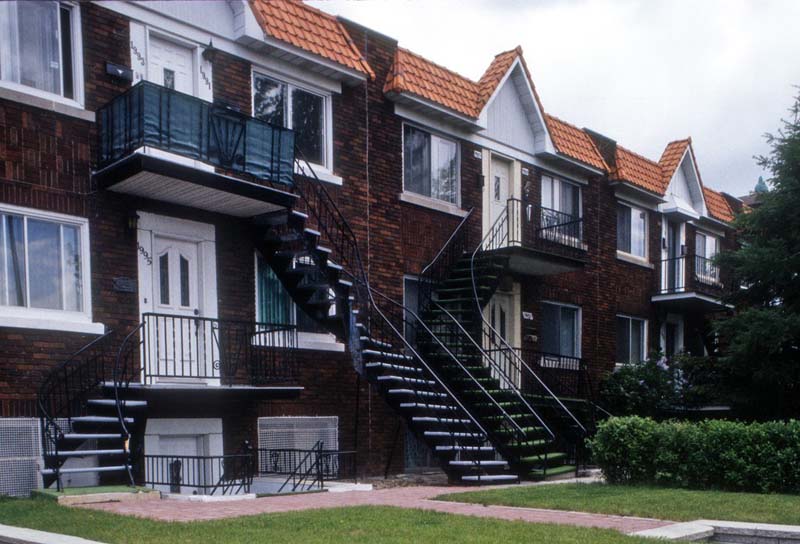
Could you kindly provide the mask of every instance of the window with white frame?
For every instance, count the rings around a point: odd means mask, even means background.
[[[701,232],[697,232],[695,238],[695,274],[700,281],[707,283],[714,283],[719,281],[719,270],[713,260],[719,251],[719,238],[713,235]]]
[[[644,210],[625,204],[618,203],[617,208],[617,250],[624,253],[642,258],[647,258],[647,252],[646,235],[647,231],[646,222],[647,214]]]
[[[295,144],[302,157],[313,164],[331,168],[327,150],[331,136],[327,121],[327,110],[330,101],[328,97],[261,74],[253,73],[253,108],[254,116],[271,124],[295,130]]]
[[[617,315],[616,320],[617,363],[629,363],[643,361],[646,357],[646,338],[647,320],[623,315]]]
[[[541,206],[546,209],[568,215],[574,218],[581,218],[581,203],[580,186],[551,176],[543,175],[541,183]]]
[[[541,337],[540,342],[542,353],[573,357],[580,357],[580,312],[579,307],[554,303],[543,303],[541,309]]]
[[[46,1],[10,1],[0,3],[0,78],[4,82],[18,85],[73,100],[79,100],[78,90],[81,58],[78,46],[80,29],[77,6],[70,2]]]
[[[459,193],[458,154],[458,145],[455,141],[438,136],[413,126],[405,124],[403,130],[403,170],[404,190],[431,198],[458,205]]]
[[[57,311],[76,315],[89,313],[88,228],[88,222],[81,218],[71,218],[33,211],[22,211],[0,207],[0,312],[13,312],[17,315],[30,315],[40,310]]]

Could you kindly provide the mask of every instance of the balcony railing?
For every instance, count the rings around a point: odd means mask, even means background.
[[[557,397],[590,399],[593,393],[590,385],[586,360],[579,358],[524,349],[515,347],[515,351]],[[509,377],[513,385],[526,395],[539,395],[539,384],[531,380],[526,374],[522,372],[513,356],[505,350],[487,350],[501,368],[504,375]],[[508,388],[507,379],[501,379],[501,384]]]
[[[231,495],[249,493],[255,469],[253,455],[248,453],[212,456],[144,455],[144,485],[166,492],[205,495]]]
[[[660,261],[660,282],[657,292],[661,294],[669,294],[691,292],[697,292],[711,296],[718,297],[724,295],[724,287],[719,266],[714,263],[712,259],[696,255],[685,255]]]
[[[99,146],[98,167],[102,168],[130,155],[141,148],[153,148],[272,183],[293,184],[294,133],[290,130],[275,126],[224,107],[148,82],[142,81],[101,108],[97,113],[99,132]]]
[[[152,313],[145,313],[140,327],[141,379],[144,384],[182,380],[208,381],[217,380],[224,385],[242,384],[255,385],[289,381],[296,376],[297,331],[295,325],[265,323]],[[128,371],[124,373],[132,377],[135,372]]]
[[[274,448],[258,448],[258,474],[263,476],[276,475],[289,475],[293,472],[304,473],[312,469],[312,465],[316,462],[317,452],[312,449]],[[319,450],[319,469],[324,480],[357,480],[356,463],[356,451],[327,450],[323,448]]]
[[[570,257],[581,257],[586,249],[583,240],[583,218],[512,198],[507,201],[506,210],[497,220],[484,244],[484,250],[500,249],[507,247],[523,247]]]

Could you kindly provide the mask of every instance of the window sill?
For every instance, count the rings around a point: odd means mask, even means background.
[[[298,332],[298,349],[322,351],[341,352],[345,352],[344,344],[336,341],[332,334],[318,333]]]
[[[644,258],[636,256],[617,250],[616,255],[617,259],[628,263],[637,265],[646,268],[650,269],[654,269],[654,265]]]
[[[404,191],[399,196],[400,200],[407,203],[453,215],[462,218],[466,216],[468,212],[460,208],[459,206],[439,200],[414,193]]]
[[[27,317],[9,316],[0,316],[0,327],[42,330],[91,334],[105,334],[105,325],[102,323],[96,323],[89,320],[75,319],[52,317]]]
[[[0,98],[9,100],[87,121],[95,123],[96,117],[94,112],[84,109],[78,102],[55,95],[5,81],[0,82]]]
[[[309,163],[310,166],[316,176],[319,180],[339,186],[343,186],[343,178],[335,175],[326,167]],[[306,174],[303,166],[295,166],[295,174],[303,175],[311,178],[310,172]]]

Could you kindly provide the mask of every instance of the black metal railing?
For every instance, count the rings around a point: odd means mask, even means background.
[[[501,381],[501,385],[505,387],[515,387],[519,389],[526,395],[536,394],[537,386],[524,372],[518,363],[518,358],[522,359],[541,379],[554,394],[562,398],[570,398],[589,399],[592,395],[591,385],[586,361],[581,358],[517,348],[512,349],[519,357],[512,356],[506,349],[486,350],[503,370],[502,374],[511,378]]]
[[[103,168],[145,147],[161,150],[240,174],[245,174],[263,181],[289,185],[293,184],[294,133],[290,130],[275,126],[232,110],[150,82],[142,81],[98,110],[98,167]]]
[[[495,220],[489,234],[483,241],[483,250],[488,251],[510,247],[523,247],[576,258],[582,257],[585,250],[583,239],[583,218],[523,201],[512,197],[507,202],[505,208]]]
[[[211,456],[149,455],[144,455],[144,485],[171,493],[214,495],[218,494],[225,495],[249,493],[254,473],[254,459],[252,453]]]
[[[113,358],[109,349],[114,332],[110,331],[85,345],[52,370],[48,374],[38,390],[37,401],[42,437],[42,449],[47,464],[52,463],[48,468],[55,470],[55,478],[58,490],[62,489],[59,454],[59,441],[71,428],[72,418],[86,414],[86,399],[105,381]]]
[[[312,449],[286,448],[258,448],[258,474],[262,476],[277,475],[288,475],[294,472],[306,472],[311,466],[313,458],[307,454],[317,451]],[[325,481],[342,480],[357,480],[357,476],[355,464],[355,451],[348,451],[330,450],[324,449],[324,443],[323,448],[319,451],[322,476]]]
[[[724,295],[724,286],[720,268],[712,259],[697,255],[685,255],[659,261],[659,285],[656,291],[660,294],[667,294],[689,292],[697,292],[718,297]]]

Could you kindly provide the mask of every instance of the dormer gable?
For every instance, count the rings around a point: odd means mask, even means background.
[[[688,218],[695,219],[708,214],[705,202],[702,183],[695,159],[691,144],[691,138],[670,142],[665,149],[659,162],[662,172],[662,178],[666,186],[665,195],[666,202],[658,206],[663,213],[680,215]]]

